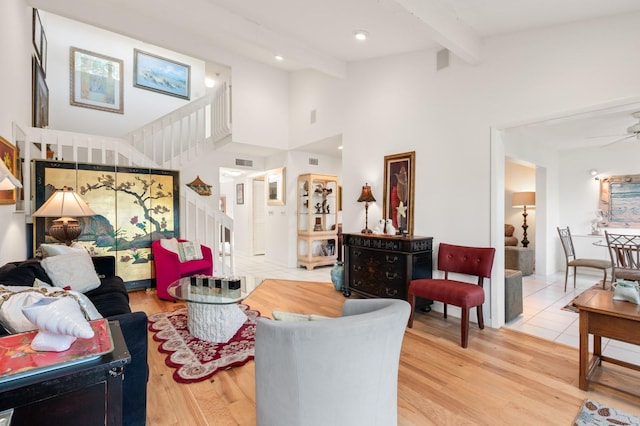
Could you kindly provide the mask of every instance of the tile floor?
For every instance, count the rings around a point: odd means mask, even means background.
[[[572,289],[572,276],[569,277],[568,290],[564,293],[564,273],[559,273],[549,277],[543,277],[532,275],[523,278],[523,314],[506,324],[506,327],[543,338],[575,347],[579,347],[579,331],[578,314],[560,309],[583,291],[590,287],[598,281],[600,275],[592,275],[584,273],[578,275],[576,289]],[[235,256],[235,268],[238,275],[252,275],[257,277],[326,282],[331,282],[330,275],[331,266],[319,267],[309,271],[304,268],[289,268],[272,264],[266,261],[265,256]],[[640,364],[640,347],[622,342],[607,339],[603,339],[603,352],[612,357],[634,363]]]

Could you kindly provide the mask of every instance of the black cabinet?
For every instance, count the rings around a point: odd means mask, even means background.
[[[344,296],[349,297],[352,291],[367,297],[397,298],[407,300],[409,283],[413,279],[432,277],[432,237],[406,237],[365,234],[344,234],[345,257]]]
[[[13,409],[10,426],[93,425],[122,425],[122,386],[124,367],[131,359],[120,329],[119,322],[110,322],[111,333],[114,345],[113,351],[96,359],[65,367],[0,383],[0,414]]]

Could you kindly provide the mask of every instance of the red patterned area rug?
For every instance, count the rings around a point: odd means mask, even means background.
[[[260,316],[260,312],[249,309],[248,305],[238,304],[247,316],[247,320],[238,331],[232,339],[225,343],[217,343],[204,341],[191,335],[187,328],[187,308],[182,308],[172,312],[164,312],[153,314],[148,317],[149,325],[149,330],[155,333],[153,339],[161,343],[157,350],[168,355],[165,362],[169,367],[176,368],[173,377],[179,383],[192,383],[205,380],[211,377],[219,371],[243,365],[254,358],[256,318]]]

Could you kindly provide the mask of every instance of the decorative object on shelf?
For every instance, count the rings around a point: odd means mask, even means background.
[[[376,201],[372,193],[371,188],[366,182],[362,189],[360,196],[357,201],[365,203],[365,228],[360,233],[367,234],[372,234],[372,230],[368,228],[368,212],[369,202],[374,202]]]
[[[75,217],[93,216],[97,214],[80,197],[74,190],[65,186],[60,190],[56,190],[38,210],[32,214],[35,217],[58,217],[53,223],[48,232],[54,238],[70,246],[73,240],[81,234],[82,228]]]
[[[211,196],[212,194],[211,190],[212,186],[212,185],[207,184],[203,181],[198,176],[192,181],[186,185],[197,193],[202,196]]]
[[[134,74],[133,83],[134,87],[140,88],[188,100],[190,99],[190,65],[184,64],[154,55],[134,48]]]
[[[322,222],[321,224],[321,219],[320,217],[316,217],[315,220],[314,229],[312,230],[317,231],[323,231]]]
[[[124,114],[123,99],[123,86],[124,82],[123,73],[123,60],[95,53],[77,48],[70,47],[71,93],[70,105]]]
[[[337,261],[333,267],[330,272],[332,282],[336,291],[342,291],[344,280],[344,265],[342,261]]]
[[[602,209],[598,209],[595,213],[595,217],[592,221],[591,228],[591,235],[602,235],[602,231],[601,227],[605,225],[605,214]]]
[[[523,222],[522,229],[523,227],[523,232],[522,247],[528,247],[529,242],[527,238],[527,232],[528,226],[526,221],[528,215],[527,211],[527,207],[535,207],[535,192],[530,191],[528,192],[517,192],[513,193],[512,200],[512,207],[517,208],[523,208]]]
[[[84,316],[76,300],[70,296],[68,297],[45,297],[30,305],[21,309],[26,318],[37,326],[39,331],[31,343],[32,350],[40,351],[50,351],[59,352],[67,350],[78,337],[88,339],[94,337],[94,332],[91,326]]]
[[[397,229],[399,235],[413,235],[414,197],[415,165],[415,151],[385,156],[384,159],[384,188],[383,217],[391,218],[393,226]]]
[[[384,233],[387,235],[396,235],[396,230],[393,225],[393,221],[390,219],[386,219],[385,221],[385,225],[383,229]]]
[[[274,169],[267,172],[265,182],[266,180],[267,200],[267,205],[272,206],[280,206],[285,205],[285,167],[282,168]]]

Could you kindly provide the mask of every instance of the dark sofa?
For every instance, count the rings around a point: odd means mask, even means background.
[[[126,366],[123,384],[123,425],[139,426],[146,424],[146,399],[148,375],[147,352],[147,315],[143,312],[131,312],[129,304],[129,297],[122,279],[115,275],[115,258],[111,256],[97,256],[92,258],[96,271],[101,279],[101,286],[84,294],[92,301],[99,313],[111,321],[118,320],[131,357],[131,363]],[[32,286],[35,278],[51,284],[52,282],[40,264],[39,259],[30,259],[25,261],[8,263],[0,268],[0,284],[16,286]],[[8,333],[0,326],[0,335]]]

